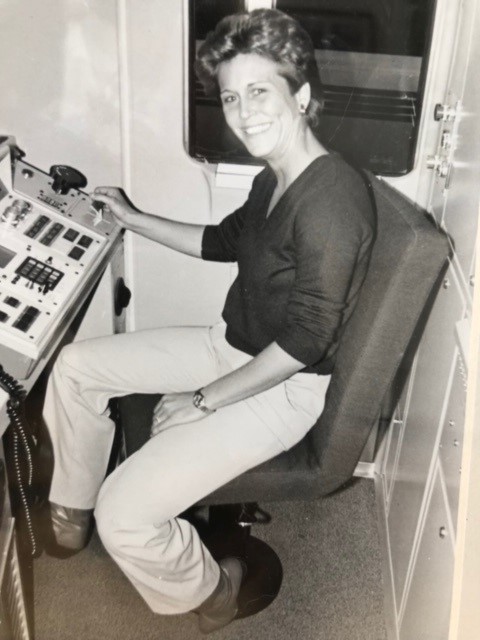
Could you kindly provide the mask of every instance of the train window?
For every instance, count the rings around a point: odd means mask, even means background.
[[[283,11],[297,19],[311,35],[315,47],[317,64],[324,89],[325,105],[318,135],[324,146],[340,152],[352,163],[384,175],[403,175],[412,169],[421,111],[428,55],[431,37],[435,0],[271,0],[271,6]],[[189,0],[190,35],[189,152],[193,157],[215,163],[220,162],[243,164],[255,162],[227,128],[218,101],[205,95],[201,83],[196,79],[193,65],[196,50],[207,34],[223,16],[245,10],[248,0]]]

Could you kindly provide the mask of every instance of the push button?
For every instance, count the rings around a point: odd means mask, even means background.
[[[84,248],[88,248],[91,244],[93,241],[94,240],[90,237],[85,235],[84,234],[78,242],[78,245],[84,247]]]
[[[73,229],[68,229],[66,233],[64,234],[63,238],[69,241],[73,241],[78,237],[79,233],[79,232]]]
[[[84,254],[84,250],[76,246],[69,252],[68,256],[74,259],[75,260],[79,260]]]
[[[5,322],[9,317],[5,312],[1,311],[0,312],[0,322]]]
[[[20,305],[20,301],[17,299],[11,296],[7,296],[4,301],[5,303],[6,304],[14,308],[16,308]]]

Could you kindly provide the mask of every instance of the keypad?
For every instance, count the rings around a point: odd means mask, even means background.
[[[17,275],[25,278],[35,284],[43,285],[45,293],[55,288],[64,275],[64,273],[45,263],[39,261],[34,258],[30,257],[23,261],[23,262],[16,270]]]

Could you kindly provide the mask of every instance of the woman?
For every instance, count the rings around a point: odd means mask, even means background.
[[[373,215],[363,181],[338,155],[328,153],[312,132],[321,105],[312,95],[308,75],[315,63],[311,39],[295,21],[277,10],[259,10],[225,18],[205,41],[198,54],[198,71],[205,84],[218,92],[229,127],[253,155],[269,164],[256,178],[246,203],[217,226],[185,224],[134,210],[116,188],[96,188],[94,198],[110,208],[120,225],[181,252],[204,259],[238,262],[239,273],[228,294],[221,323],[209,328],[166,328],[74,343],[63,350],[52,375],[46,399],[45,415],[54,446],[55,466],[50,496],[53,527],[58,545],[55,552],[67,554],[83,546],[92,508],[104,546],[154,611],[166,614],[197,610],[201,631],[210,632],[233,620],[243,570],[240,561],[230,557],[217,565],[191,525],[175,516],[229,480],[296,444],[320,416],[340,334],[353,309],[367,266],[373,235]],[[164,394],[154,411],[150,441],[103,481],[114,430],[107,413],[108,398],[133,392]]]

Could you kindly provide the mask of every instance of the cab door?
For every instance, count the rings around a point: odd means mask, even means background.
[[[462,638],[475,636],[455,636],[454,623],[449,637],[451,600],[460,601],[459,581],[454,581],[454,575],[461,576],[463,563],[460,544],[464,537],[466,508],[461,508],[463,477],[468,470],[465,464],[475,431],[465,431],[467,399],[475,394],[476,362],[469,348],[474,310],[479,302],[474,277],[476,244],[480,197],[480,88],[478,82],[478,69],[480,62],[480,42],[477,36],[480,26],[480,9],[478,0],[466,0],[459,5],[457,20],[448,26],[456,32],[445,93],[428,115],[431,126],[436,126],[436,142],[426,147],[426,154],[419,160],[422,166],[419,182],[430,185],[426,201],[427,209],[450,237],[452,257],[421,343],[408,393],[408,406],[400,417],[401,431],[394,453],[395,464],[386,464],[388,493],[386,512],[388,544],[395,619],[392,626],[399,640]]]

